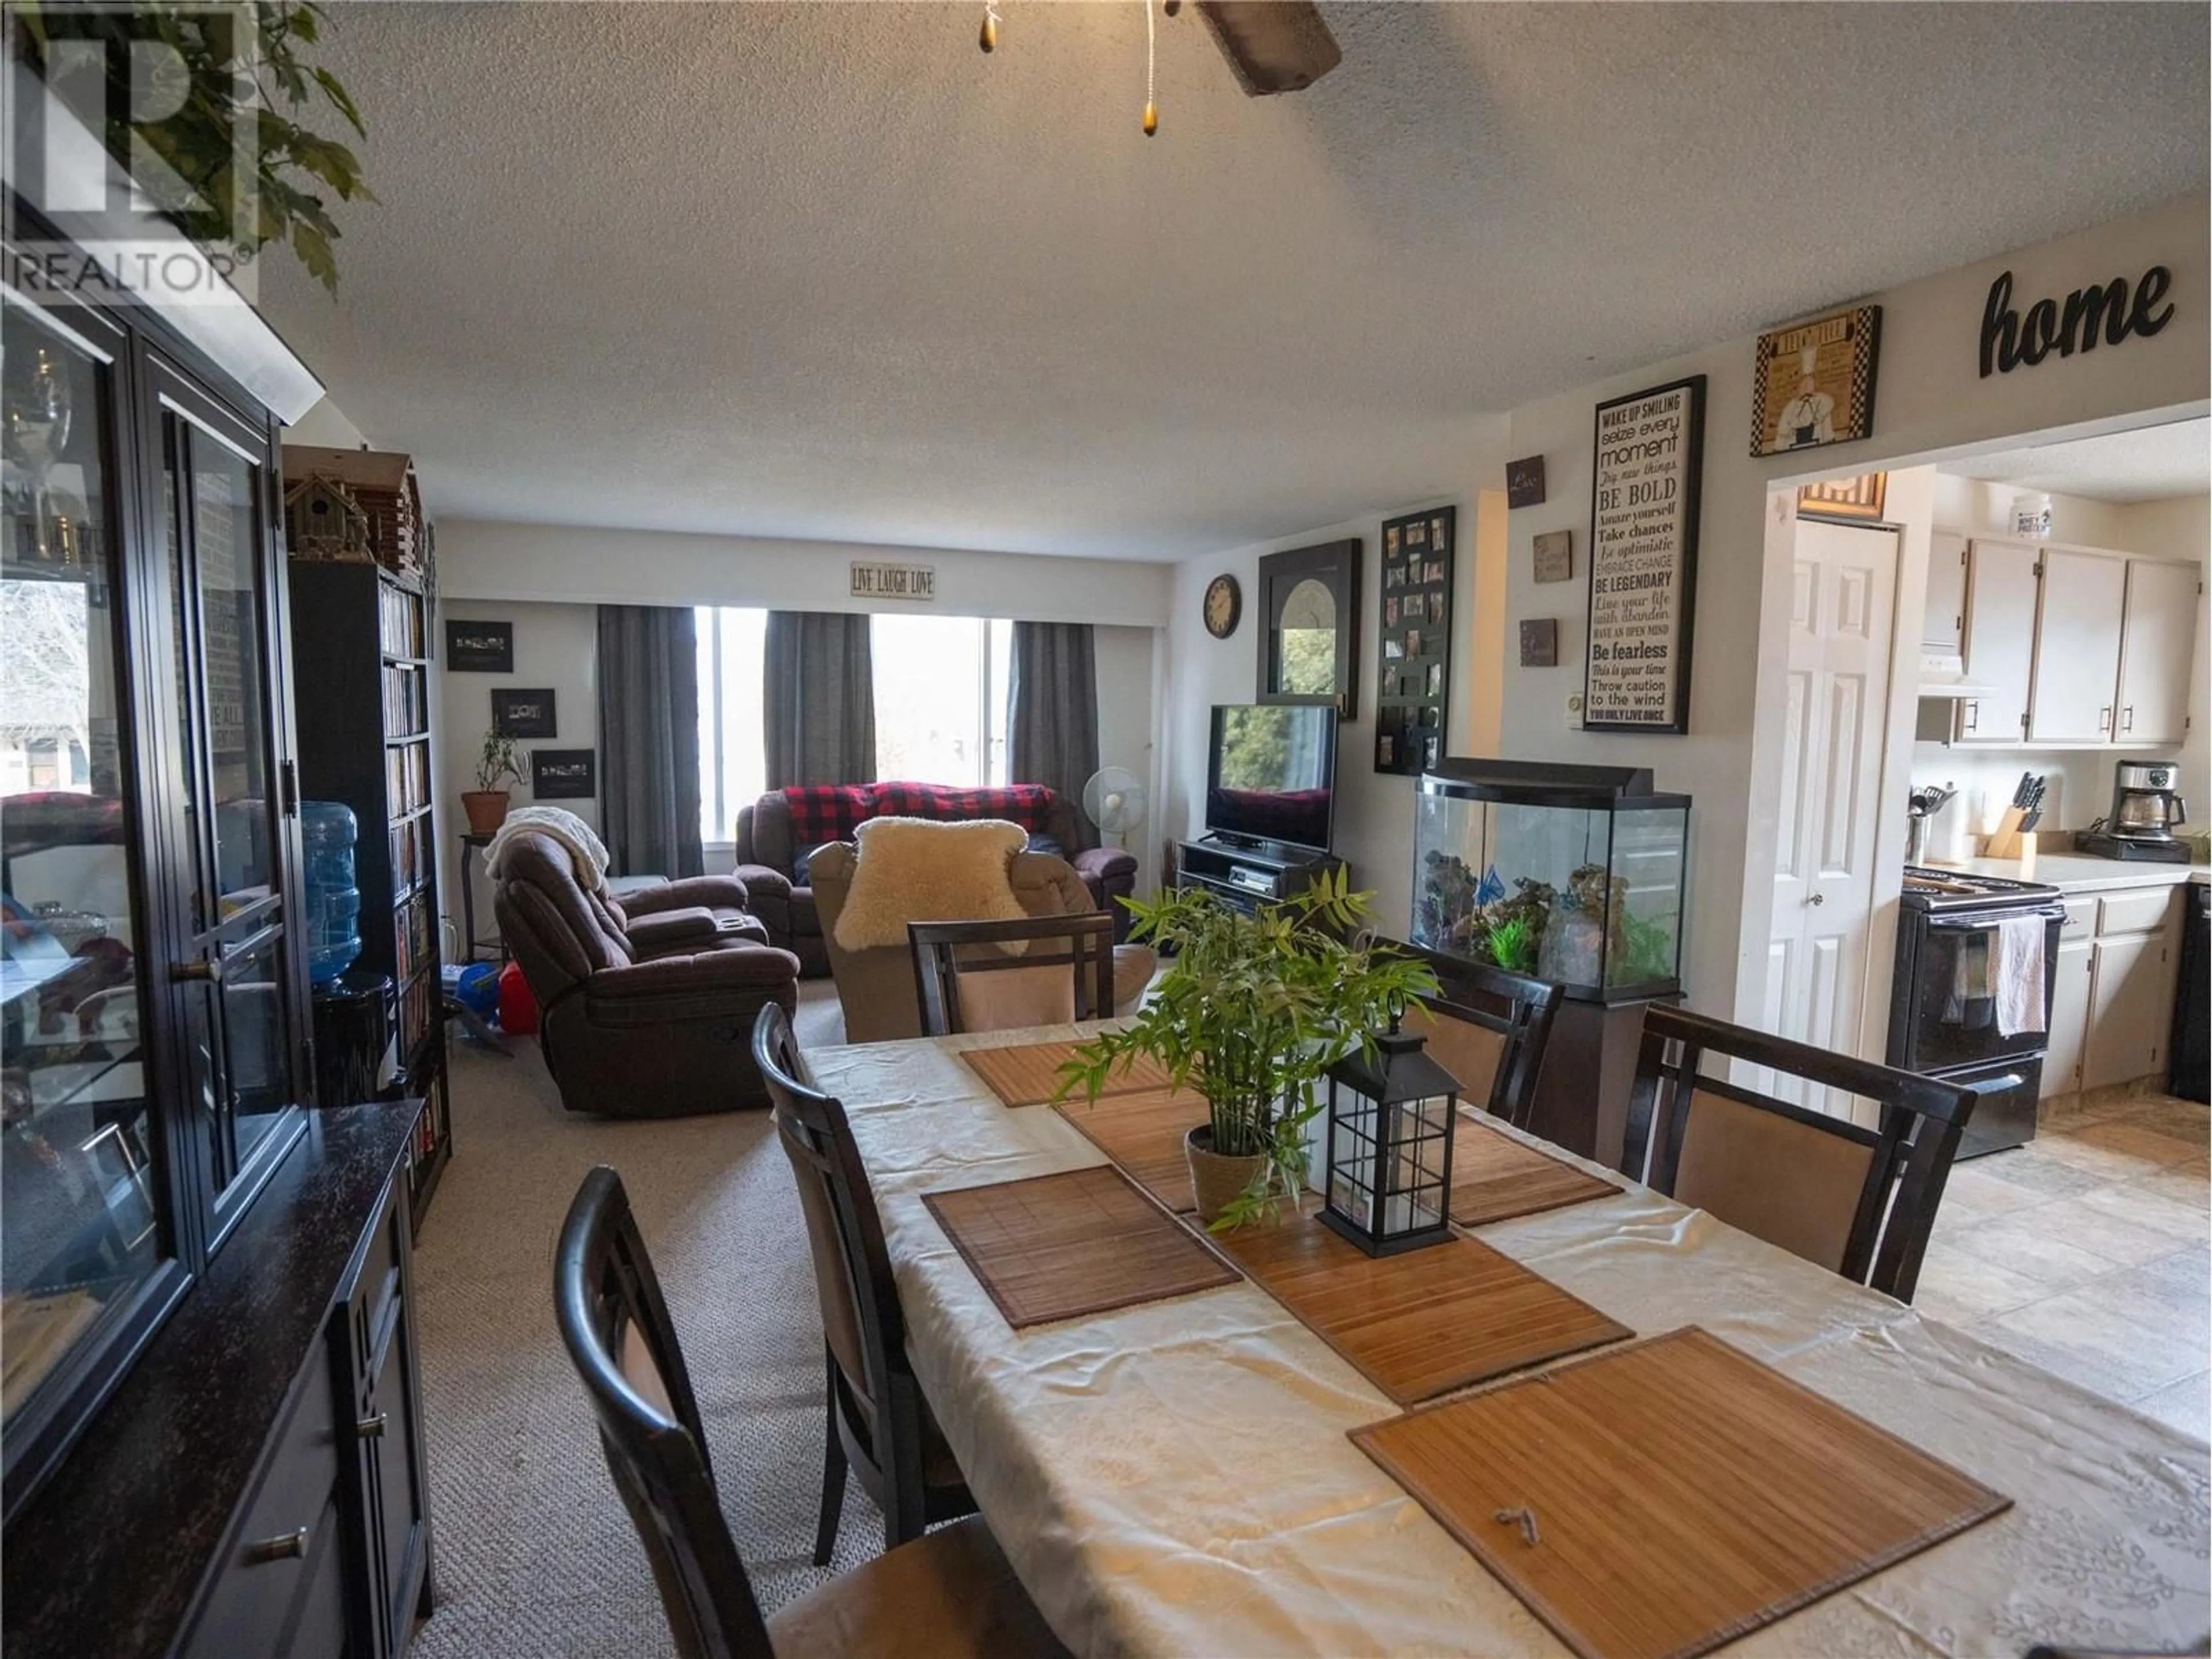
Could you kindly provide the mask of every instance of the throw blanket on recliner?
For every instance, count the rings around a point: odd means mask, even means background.
[[[1028,915],[1012,888],[1007,865],[1027,845],[1028,835],[1018,824],[993,818],[952,823],[888,816],[872,819],[854,828],[858,854],[848,894],[834,927],[836,944],[848,952],[884,946],[907,947],[908,922],[1021,920]],[[1024,940],[1000,945],[1008,954],[1022,954]]]
[[[577,883],[587,891],[603,891],[605,887],[605,873],[609,861],[608,852],[591,827],[574,812],[558,807],[535,805],[513,810],[486,848],[485,863],[488,872],[495,880],[500,876],[502,854],[514,838],[526,833],[541,834],[558,844],[570,855]]]

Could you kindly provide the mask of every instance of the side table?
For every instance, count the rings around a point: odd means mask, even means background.
[[[464,832],[459,838],[461,847],[459,870],[462,915],[462,959],[470,962],[483,959],[483,952],[493,952],[493,959],[503,963],[509,958],[503,939],[498,936],[481,937],[477,936],[474,905],[474,867],[478,854],[490,844],[492,836]]]

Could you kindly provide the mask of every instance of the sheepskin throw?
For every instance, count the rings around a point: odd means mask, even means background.
[[[947,823],[884,816],[860,823],[854,831],[858,851],[849,891],[835,927],[836,943],[848,952],[884,946],[907,947],[908,922],[1018,920],[1028,915],[1012,888],[1009,861],[1027,845],[1028,833],[1012,822],[993,819]]]

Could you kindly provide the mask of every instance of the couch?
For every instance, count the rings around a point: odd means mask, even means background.
[[[806,860],[817,847],[848,840],[857,824],[876,817],[901,816],[948,821],[999,817],[1016,823],[1030,833],[1032,850],[1065,857],[1091,895],[1091,907],[1116,915],[1116,941],[1125,940],[1131,919],[1116,900],[1134,891],[1138,860],[1124,849],[1100,848],[1079,850],[1077,808],[1055,792],[1038,784],[970,788],[902,782],[798,787],[768,793],[739,812],[736,827],[736,874],[746,885],[753,910],[766,925],[770,942],[795,954],[805,977],[822,977],[832,970]]]
[[[915,969],[910,947],[885,945],[849,952],[838,945],[834,935],[857,861],[854,845],[842,842],[823,848],[813,860],[814,892],[822,919],[823,936],[844,1015],[847,1042],[863,1042],[920,1036],[922,1028]],[[1088,889],[1068,861],[1051,854],[1024,852],[1013,856],[1007,873],[1025,912],[1038,916],[1088,913],[1097,908]],[[1114,951],[1114,1003],[1116,1014],[1133,1010],[1157,965],[1149,946],[1121,944]]]
[[[547,836],[518,836],[503,849],[494,894],[498,923],[540,1009],[539,1033],[545,1060],[568,1110],[615,1117],[676,1116],[769,1103],[750,1054],[750,1029],[760,1009],[773,1000],[789,1012],[796,1006],[799,962],[788,952],[768,943],[768,928],[751,910],[745,884],[728,876],[676,880],[618,901],[580,885],[567,851]]]

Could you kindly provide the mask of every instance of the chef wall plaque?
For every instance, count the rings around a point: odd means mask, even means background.
[[[1881,308],[1868,305],[1844,310],[1762,334],[1758,340],[1750,453],[1754,458],[1864,439],[1871,431]]]

